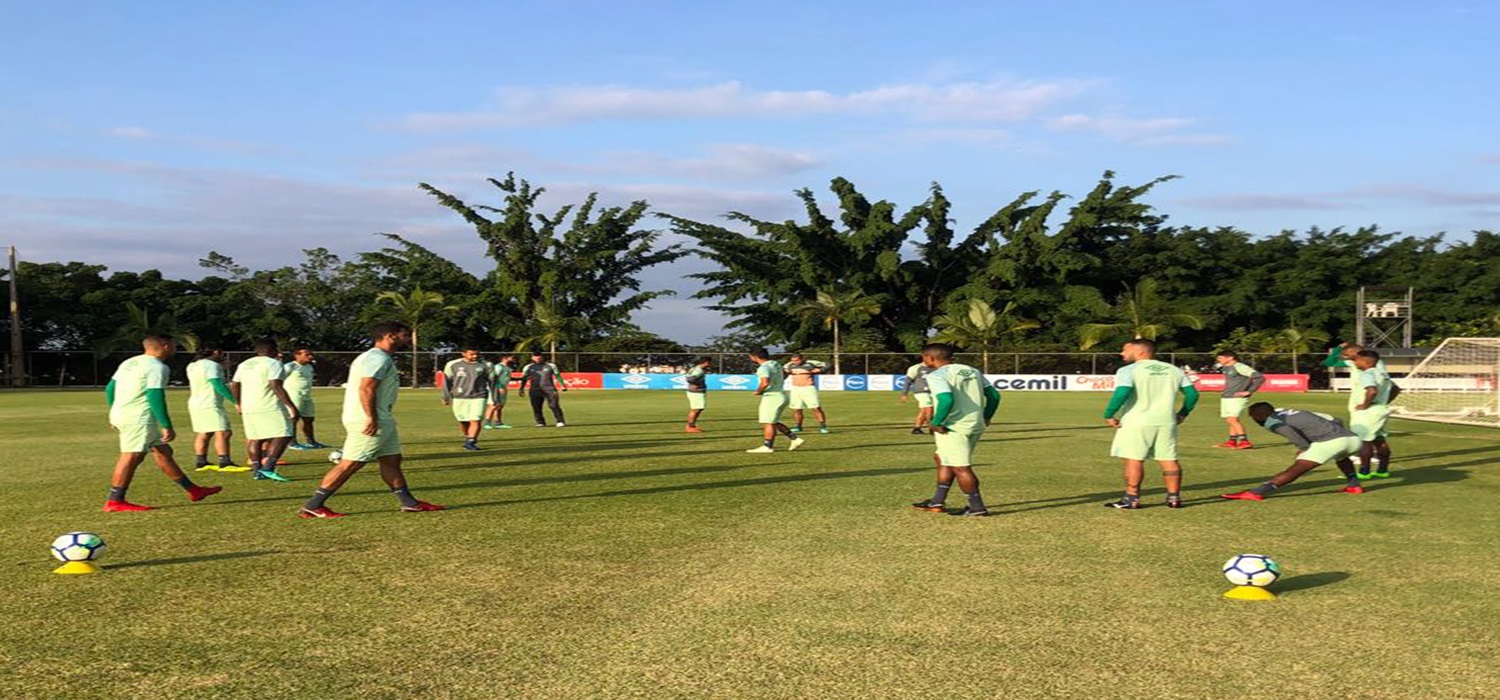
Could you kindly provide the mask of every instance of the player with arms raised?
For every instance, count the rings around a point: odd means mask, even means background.
[[[686,388],[685,392],[689,407],[685,432],[692,433],[701,433],[702,431],[697,424],[698,419],[706,408],[707,380],[708,369],[712,364],[712,359],[705,357],[699,357],[683,377]]]

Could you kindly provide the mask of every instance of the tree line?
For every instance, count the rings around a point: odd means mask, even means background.
[[[911,352],[935,337],[973,352],[1074,350],[1138,336],[1157,338],[1168,350],[1314,351],[1353,332],[1355,292],[1362,285],[1415,286],[1419,337],[1426,343],[1457,335],[1494,335],[1500,320],[1500,235],[1483,230],[1462,241],[1387,233],[1376,228],[1288,231],[1259,237],[1232,227],[1177,227],[1142,198],[1173,177],[1123,186],[1107,171],[1091,191],[1076,197],[1058,191],[1021,193],[971,229],[958,229],[943,189],[934,182],[924,200],[908,205],[869,199],[844,177],[832,180],[829,205],[808,189],[795,192],[804,212],[796,220],[766,221],[737,211],[710,223],[652,211],[647,201],[602,208],[595,196],[545,212],[537,204],[544,190],[516,177],[489,180],[501,199],[497,205],[470,203],[423,182],[419,187],[470,224],[486,252],[488,270],[473,271],[397,234],[381,234],[384,246],[346,260],[323,248],[306,249],[301,260],[276,269],[252,270],[215,251],[205,254],[201,279],[172,279],[155,270],[108,272],[107,267],[76,262],[23,262],[17,271],[27,349],[127,350],[147,330],[171,332],[206,346],[238,348],[266,335],[328,349],[362,347],[366,323],[381,316],[412,322],[424,349],[477,341],[493,346],[588,352],[685,350],[680,344],[645,331],[633,322],[634,313],[675,290],[643,289],[642,273],[692,254],[716,263],[716,270],[694,275],[688,293],[728,321],[718,346],[745,342],[847,352]]]

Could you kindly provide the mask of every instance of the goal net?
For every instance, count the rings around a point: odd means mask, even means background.
[[[1403,392],[1392,405],[1393,415],[1413,419],[1496,427],[1500,427],[1500,338],[1448,338],[1404,378],[1397,381]]]

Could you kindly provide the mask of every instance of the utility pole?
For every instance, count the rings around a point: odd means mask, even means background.
[[[25,385],[25,373],[17,274],[17,251],[15,246],[9,246],[9,279],[11,343],[10,356],[10,370],[9,382],[12,387],[20,387]]]

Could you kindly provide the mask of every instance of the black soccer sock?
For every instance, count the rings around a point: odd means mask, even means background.
[[[208,465],[208,459],[206,454],[195,454],[195,467],[203,467]]]
[[[398,500],[403,507],[413,507],[417,506],[419,502],[411,493],[409,487],[404,486],[398,488],[392,489],[392,493],[396,496]]]
[[[763,440],[763,445],[769,448],[774,447],[774,438],[770,439]]]
[[[174,480],[175,483],[185,490],[189,490],[195,487],[195,484],[186,476]]]
[[[972,493],[965,493],[968,499],[968,506],[970,511],[982,511],[987,510],[984,504],[980,491],[977,489]]]
[[[332,491],[320,487],[315,490],[313,495],[304,505],[304,509],[313,510],[324,507],[327,499],[332,495]]]
[[[1387,473],[1389,470],[1390,457],[1377,457],[1375,459],[1375,471],[1381,473]]]
[[[225,454],[219,454],[218,457],[218,465],[222,467],[223,466],[227,466],[233,463],[232,456]]]
[[[929,503],[940,504],[944,503],[952,484],[948,484],[938,483],[935,492]]]
[[[1181,496],[1180,492],[1168,492],[1166,495],[1167,502],[1176,502],[1181,501]]]
[[[126,486],[112,486],[109,491],[108,501],[121,502],[126,501],[126,493],[128,489],[128,485]]]
[[[1267,482],[1259,486],[1252,488],[1250,492],[1263,496],[1267,496],[1280,487],[1271,482]]]
[[[818,426],[822,429],[826,429],[827,427],[827,423],[825,422],[820,422]]]

